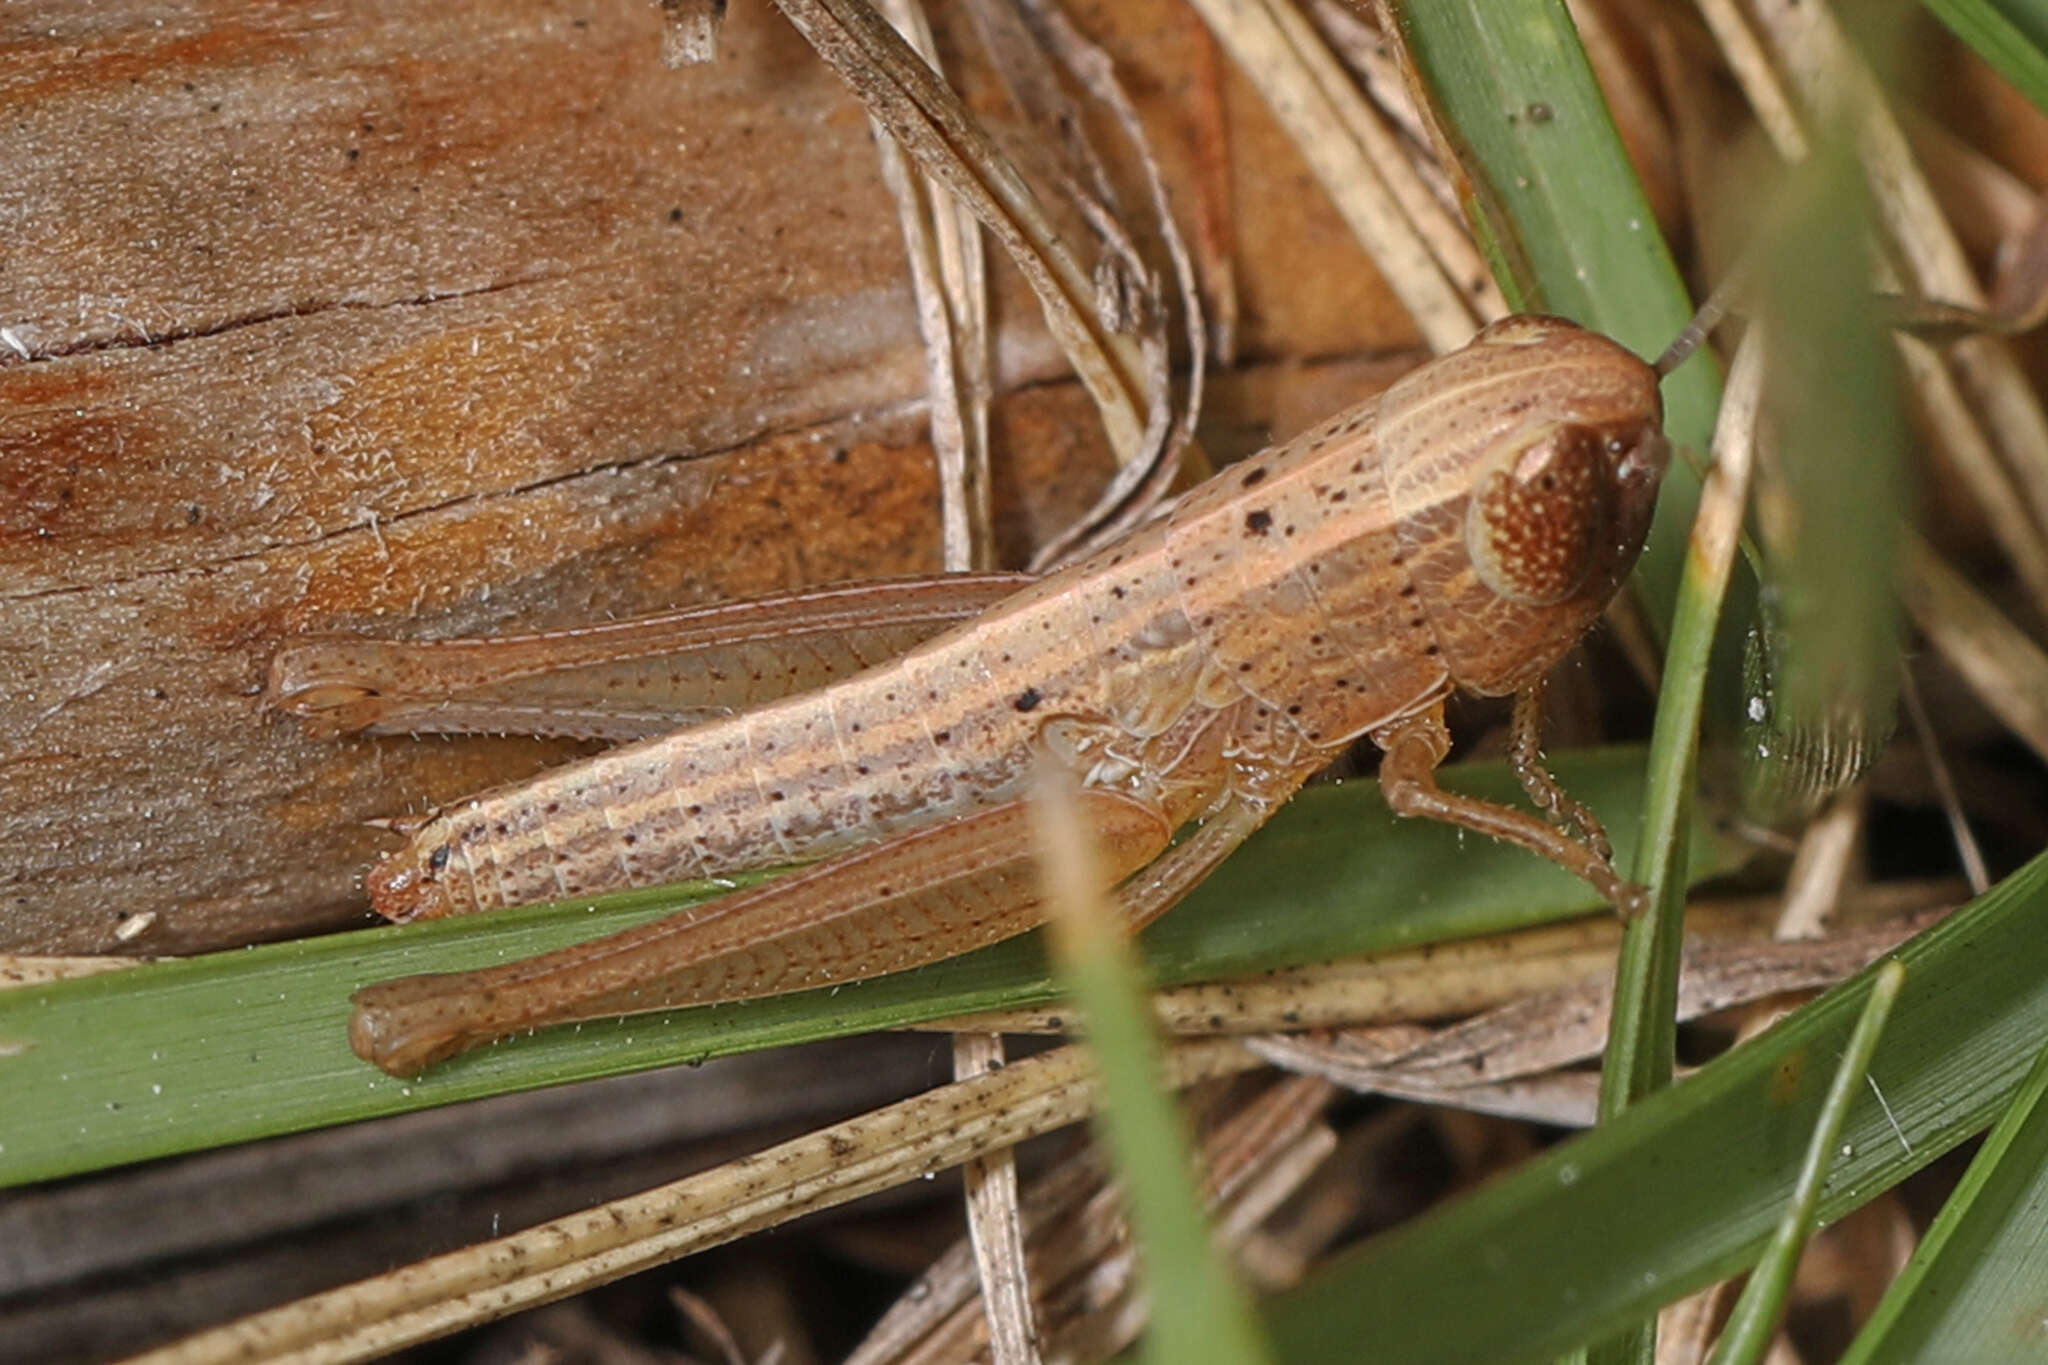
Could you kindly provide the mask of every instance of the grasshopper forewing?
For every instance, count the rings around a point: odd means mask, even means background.
[[[892,658],[830,681],[779,663],[766,671],[806,690],[759,704],[744,688],[712,704],[739,709],[476,796],[427,819],[366,879],[379,910],[395,919],[459,913],[808,860],[815,868],[667,920],[504,968],[383,983],[358,992],[351,1037],[358,1054],[399,1075],[483,1042],[550,1022],[760,995],[878,975],[1021,932],[1041,919],[1023,793],[1036,764],[1055,762],[1074,775],[1132,929],[1161,914],[1314,773],[1360,735],[1383,747],[1382,781],[1392,807],[1507,838],[1570,868],[1627,910],[1637,894],[1616,875],[1598,822],[1557,788],[1535,757],[1542,677],[1602,612],[1638,556],[1668,456],[1655,371],[1620,345],[1560,319],[1518,316],[1305,434],[1231,467],[1095,556],[1022,588]],[[1442,705],[1455,689],[1516,697],[1516,764],[1545,818],[1441,791],[1433,776],[1449,745]],[[279,660],[300,701],[362,703],[365,682]],[[793,595],[711,611],[739,633],[790,608]],[[881,591],[907,601],[920,590],[900,582]]]
[[[414,642],[341,637],[296,641],[273,659],[268,690],[272,705],[299,716],[316,738],[345,734],[514,733],[625,741],[648,737],[827,684],[879,663],[987,609],[1033,579],[1025,574],[985,573],[885,580],[829,586],[549,632]]]

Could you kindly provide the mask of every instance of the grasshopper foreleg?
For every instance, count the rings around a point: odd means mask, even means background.
[[[1599,841],[1578,838],[1531,814],[1485,800],[1446,791],[1437,784],[1436,769],[1449,752],[1450,740],[1441,702],[1422,713],[1407,718],[1371,735],[1386,754],[1379,771],[1382,791],[1395,814],[1435,819],[1525,847],[1584,879],[1609,900],[1624,919],[1632,918],[1643,909],[1644,890],[1622,879],[1613,868],[1604,833],[1588,811],[1573,802],[1558,818],[1585,829],[1588,822]],[[1568,802],[1547,772],[1532,763],[1539,784]],[[1530,787],[1532,777],[1522,774],[1523,785]],[[1540,717],[1540,699],[1534,707]]]
[[[1515,695],[1510,731],[1510,763],[1528,798],[1552,823],[1581,840],[1603,860],[1612,863],[1612,843],[1597,817],[1584,805],[1568,795],[1542,762],[1541,748],[1546,684],[1541,679]]]

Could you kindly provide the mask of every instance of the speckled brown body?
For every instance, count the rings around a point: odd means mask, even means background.
[[[1595,620],[1638,554],[1663,466],[1661,407],[1650,367],[1610,341],[1556,319],[1520,318],[1497,324],[1466,349],[1425,366],[1370,402],[1227,470],[1106,551],[1045,579],[902,657],[834,685],[614,751],[466,801],[432,818],[369,878],[380,911],[404,919],[574,896],[809,859],[1016,798],[1041,754],[1067,765],[1084,788],[1115,790],[1159,812],[1171,828],[1230,803],[1266,813],[1350,741],[1436,704],[1455,687],[1504,694],[1536,680]]]

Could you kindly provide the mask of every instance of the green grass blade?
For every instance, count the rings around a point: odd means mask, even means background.
[[[0,994],[0,1186],[445,1103],[1056,997],[1035,936],[915,971],[835,990],[557,1029],[469,1054],[406,1083],[387,1077],[356,1060],[344,1042],[348,994],[364,983],[412,972],[460,969],[525,956],[660,915],[691,902],[691,892],[671,889],[579,903],[266,946]],[[1151,972],[1165,984],[1490,932],[1594,910],[1597,899],[1576,879],[1519,851],[1389,815],[1369,782],[1305,791],[1144,940]],[[1641,801],[1639,748],[1561,755],[1558,769],[1568,788],[1601,811],[1624,847],[1634,837]],[[1492,768],[1448,773],[1450,783],[1498,799],[1514,799],[1513,777]],[[1727,849],[1713,845],[1699,863],[1703,871],[1733,865]]]
[[[1652,736],[1648,828],[1654,833],[1640,845],[1631,874],[1649,890],[1649,911],[1627,928],[1620,951],[1600,1100],[1601,1119],[1612,1119],[1636,1101],[1670,1084],[1674,1063],[1676,1006],[1683,926],[1682,862],[1686,821],[1691,807],[1711,642],[1730,576],[1747,466],[1741,448],[1723,445],[1715,479],[1726,482],[1709,505],[1714,525],[1704,515],[1694,531]],[[1753,409],[1764,372],[1764,352],[1746,344],[1730,377],[1731,409]],[[1611,1359],[1633,1358],[1634,1352],[1616,1352]]]
[[[1271,1359],[1247,1293],[1218,1254],[1197,1193],[1191,1143],[1174,1096],[1159,1083],[1163,1068],[1156,1023],[1133,947],[1116,928],[1116,911],[1100,890],[1099,862],[1070,787],[1047,779],[1034,794],[1033,823],[1039,837],[1039,857],[1051,914],[1046,930],[1062,983],[1073,995],[1101,1081],[1102,1102],[1095,1124],[1111,1152],[1142,1262],[1149,1312],[1144,1357],[1172,1365],[1263,1365]]]
[[[1369,1341],[1380,1365],[1484,1360],[1493,1365],[1539,1360],[1629,1327],[1659,1306],[1754,1262],[1791,1193],[1802,1149],[1817,1120],[1829,1063],[1844,1050],[1875,972],[1845,983],[1761,1036],[1593,1132],[1559,1145],[1514,1174],[1367,1245],[1272,1305],[1269,1322],[1283,1361],[1335,1359],[1343,1344]],[[2048,939],[2038,928],[2048,909],[2048,856],[2042,856],[1894,955],[1907,968],[1908,981],[1870,1066],[1871,1085],[1860,1094],[1844,1128],[1843,1148],[1820,1204],[1824,1220],[1861,1205],[1990,1123],[2010,1100],[2025,1069],[2048,1041]]]
[[[1143,1355],[1149,1360],[1183,1365],[1260,1365],[1272,1358],[1247,1294],[1217,1252],[1195,1188],[1189,1143],[1171,1094],[1159,1087],[1160,1055],[1145,991],[1124,945],[1099,935],[1099,948],[1075,955],[1062,974],[1081,1013],[1101,1071],[1103,1106],[1097,1125],[1112,1154],[1141,1254],[1151,1311]]]
[[[1995,68],[2039,109],[2048,110],[2048,6],[2033,0],[1926,0],[1927,8],[1989,64]]]
[[[1817,1220],[1820,1196],[1850,1104],[1867,1079],[1872,1055],[1905,980],[1905,970],[1896,960],[1886,962],[1877,972],[1847,1050],[1840,1061],[1798,1175],[1794,1193],[1764,1255],[1753,1272],[1717,1344],[1711,1365],[1757,1365],[1768,1352],[1803,1250]]]
[[[2048,1050],[2041,1051],[2019,1091],[1843,1361],[1843,1365],[1898,1365],[1935,1360],[1969,1361],[1981,1365],[2018,1365],[2043,1359],[2045,1333],[2040,1308],[2041,1285],[2048,1284],[2048,1189]]]
[[[1857,147],[1861,132],[1854,113],[1815,114],[1808,130],[1810,151],[1796,167],[1756,179],[1756,226],[1745,249],[1753,266],[1748,308],[1770,345],[1760,428],[1769,435],[1758,454],[1756,520],[1772,592],[1762,614],[1765,682],[1746,697],[1745,808],[1752,818],[1773,825],[1803,818],[1867,768],[1894,729],[1900,642],[1899,611],[1894,584],[1905,519],[1908,431],[1895,348],[1871,289],[1880,267],[1870,248],[1877,209]],[[1854,17],[1859,45],[1879,79],[1895,68],[1906,7],[1896,1],[1860,7]]]

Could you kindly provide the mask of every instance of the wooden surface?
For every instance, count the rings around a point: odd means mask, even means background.
[[[281,642],[308,631],[427,635],[574,622],[793,584],[937,568],[936,487],[919,401],[924,372],[894,212],[880,184],[866,117],[765,3],[735,5],[717,63],[674,73],[660,67],[656,7],[636,0],[489,0],[457,7],[351,0],[314,8],[231,0],[199,8],[11,3],[0,22],[0,434],[0,950],[190,952],[353,922],[364,913],[357,878],[390,837],[362,824],[534,771],[570,749],[520,739],[309,741],[258,697],[268,659]],[[1219,386],[1211,443],[1241,451],[1271,427],[1295,428],[1356,397],[1356,366],[1299,366],[1413,346],[1414,335],[1246,86],[1222,78],[1246,373]],[[1084,507],[1105,472],[1100,438],[1012,272],[998,270],[1002,542],[1010,563]],[[1185,222],[1207,147],[1188,111],[1205,66],[1193,17],[1163,0],[1076,9],[1079,24],[1112,49],[1151,129]],[[999,109],[963,35],[943,35],[978,109]]]

